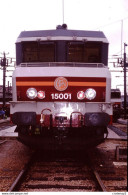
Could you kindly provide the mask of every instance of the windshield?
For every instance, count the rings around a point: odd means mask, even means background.
[[[70,42],[68,45],[68,60],[66,61],[73,62],[84,62],[89,63],[87,62],[92,63],[100,63],[101,61],[101,45],[100,43],[92,42],[86,42],[88,43],[80,42]]]
[[[24,42],[23,45],[23,62],[47,62],[51,61],[49,62],[54,62],[55,60],[55,46],[54,42]]]
[[[28,63],[35,62],[58,62],[56,61],[63,62],[67,62],[94,63],[102,63],[101,57],[102,53],[102,43],[100,42],[94,42],[74,41],[30,41],[28,42],[22,42],[22,62]]]

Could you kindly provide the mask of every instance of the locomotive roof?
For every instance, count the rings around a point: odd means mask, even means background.
[[[28,31],[22,31],[18,37],[17,42],[25,41],[30,40],[32,41],[32,37],[34,42],[35,38],[38,39],[45,38],[41,40],[45,40],[47,37],[47,40],[72,40],[71,37],[74,40],[79,40],[85,39],[92,38],[90,39],[99,41],[98,40],[109,43],[108,42],[107,39],[102,31],[93,31],[77,30],[69,30],[62,28],[57,28],[59,29],[51,30],[44,30]],[[62,38],[66,37],[65,38],[65,39]]]
[[[22,31],[19,36],[19,38],[28,37],[40,37],[55,36],[70,36],[85,37],[92,37],[105,38],[105,36],[103,32],[99,31],[90,31],[74,30],[68,30],[58,29],[56,30],[47,30],[31,31]]]

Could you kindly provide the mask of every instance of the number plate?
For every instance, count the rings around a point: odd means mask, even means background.
[[[51,96],[52,100],[55,100],[53,99],[57,100],[58,99],[62,100],[65,99],[63,100],[71,99],[71,93],[63,93],[65,94],[61,93],[52,93]]]

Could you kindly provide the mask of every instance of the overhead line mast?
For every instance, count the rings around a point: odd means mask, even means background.
[[[62,11],[63,17],[62,15],[63,19],[63,25],[64,23],[64,0],[62,0]]]

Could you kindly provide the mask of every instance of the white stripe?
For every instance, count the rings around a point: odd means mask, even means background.
[[[73,40],[78,41],[95,41],[99,42],[99,41],[101,42],[108,43],[108,40],[106,38],[94,37],[80,37],[72,36],[74,37],[62,36],[58,36],[50,37],[52,36],[49,36],[45,37],[30,37],[18,38],[16,42],[16,43],[24,41],[40,41],[38,40],[43,41],[47,41],[62,40],[66,40],[75,41]]]
[[[108,67],[100,68],[94,68],[86,67],[88,68],[80,67],[82,68],[76,67],[42,67],[19,67],[17,66],[13,73],[13,77],[28,77],[29,74],[29,77],[56,77],[60,76],[67,77],[100,77],[111,78],[110,71],[109,73]]]

